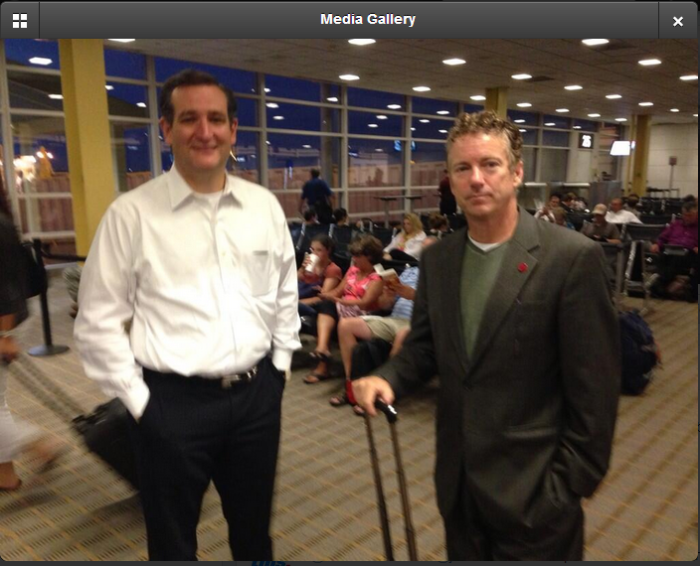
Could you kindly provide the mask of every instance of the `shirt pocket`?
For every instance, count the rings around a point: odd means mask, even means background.
[[[265,295],[272,291],[273,287],[272,274],[272,256],[268,250],[253,250],[246,259],[247,263],[246,269],[247,275],[248,287],[253,297]]]

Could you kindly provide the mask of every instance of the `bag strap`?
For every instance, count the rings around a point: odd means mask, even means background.
[[[69,425],[75,417],[84,414],[84,409],[61,388],[51,381],[33,361],[26,354],[20,354],[15,362],[9,364],[9,371],[17,377],[18,382],[22,385],[43,405]]]

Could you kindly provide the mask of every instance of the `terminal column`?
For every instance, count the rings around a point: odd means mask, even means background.
[[[485,110],[492,110],[496,112],[499,117],[505,119],[507,116],[507,101],[508,87],[498,87],[496,88],[487,88],[486,93]]]
[[[59,44],[63,101],[73,213],[76,236],[77,255],[87,255],[93,237],[104,213],[115,197],[115,184],[108,115],[103,39],[60,39]]]
[[[637,115],[636,120],[635,147],[633,154],[633,165],[632,192],[640,196],[646,195],[649,158],[651,126],[652,115]]]

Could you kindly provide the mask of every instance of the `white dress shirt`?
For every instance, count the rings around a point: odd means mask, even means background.
[[[87,375],[99,382],[106,394],[119,397],[136,419],[141,417],[149,398],[149,390],[143,379],[142,366],[161,372],[215,377],[249,370],[271,351],[273,364],[282,372],[290,367],[293,350],[300,348],[297,279],[294,248],[281,205],[268,189],[230,175],[222,192],[208,196],[193,192],[174,166],[171,171],[118,198],[108,209],[97,231],[81,276],[78,317],[75,326],[75,338]]]
[[[624,224],[631,223],[642,224],[641,220],[632,212],[627,210],[622,209],[616,213],[610,210],[606,214],[606,221],[610,223],[619,224]]]
[[[427,236],[424,231],[420,231],[417,235],[407,241],[404,240],[403,231],[401,231],[393,238],[391,242],[384,250],[387,253],[394,249],[400,249],[403,245],[403,251],[407,254],[419,260],[422,250],[422,244]]]

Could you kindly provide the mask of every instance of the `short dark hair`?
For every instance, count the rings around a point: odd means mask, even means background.
[[[305,221],[309,221],[314,218],[317,217],[317,213],[315,209],[312,207],[306,210],[303,215]]]
[[[380,240],[372,235],[367,234],[359,237],[351,243],[348,249],[351,255],[363,255],[367,256],[371,263],[375,264],[380,262],[383,256],[383,246]]]
[[[314,178],[318,178],[320,175],[320,170],[316,168],[312,168],[310,172],[312,177]]]
[[[319,242],[322,246],[328,250],[329,254],[333,253],[334,247],[334,243],[332,239],[328,235],[324,234],[320,234],[311,239],[311,243],[315,242]]]
[[[338,208],[333,211],[333,216],[336,223],[347,218],[348,217],[348,213],[346,209],[342,208]]]
[[[697,198],[693,195],[692,194],[688,194],[683,198],[683,202],[697,202]]]
[[[169,124],[172,124],[174,119],[174,108],[172,102],[172,94],[176,87],[209,85],[217,87],[224,93],[227,99],[227,108],[229,121],[232,122],[236,118],[237,108],[237,103],[232,90],[219,82],[216,78],[208,73],[192,69],[187,69],[167,79],[162,88],[159,100],[159,104],[161,115]]]
[[[561,203],[562,199],[563,201],[563,196],[561,193],[557,192],[554,192],[550,194],[549,200],[550,200],[555,197],[559,199]]]
[[[697,211],[698,207],[697,203],[695,202],[687,201],[689,202],[684,202],[681,209],[683,213],[689,213],[687,212]]]

